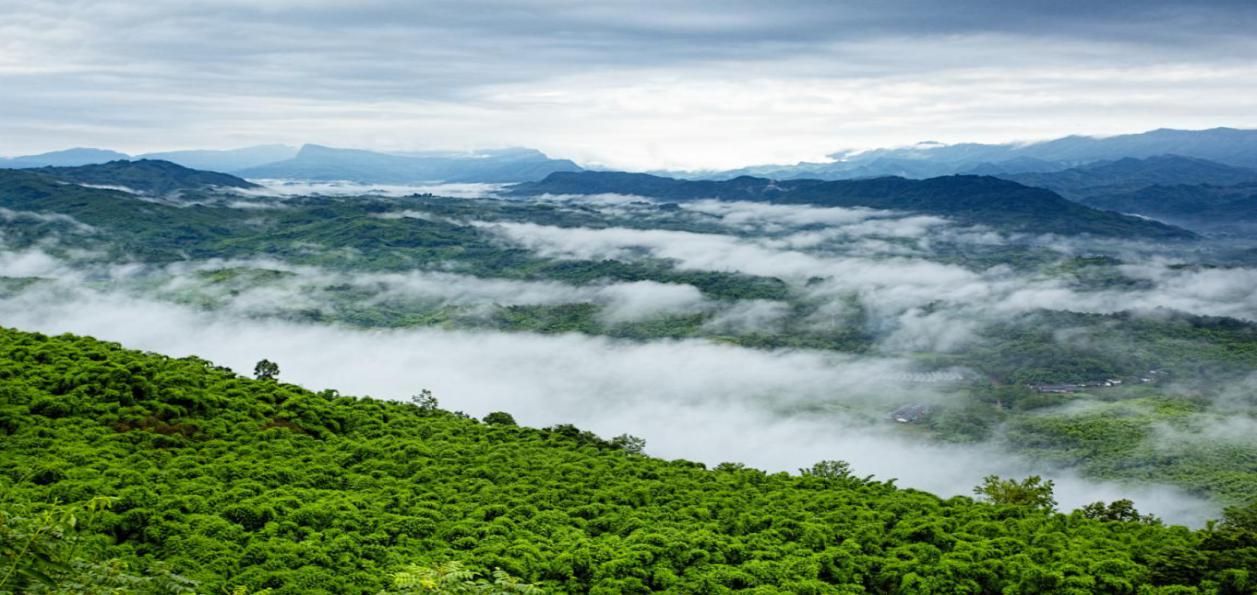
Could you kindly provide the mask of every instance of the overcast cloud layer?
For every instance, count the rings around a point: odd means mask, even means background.
[[[1257,4],[1247,1],[998,2],[993,0],[858,2],[811,0],[787,3],[727,2],[719,3],[575,1],[263,0],[159,3],[131,0],[0,0],[0,154],[21,154],[83,144],[135,152],[191,147],[229,147],[267,142],[312,143],[396,150],[526,145],[580,161],[624,167],[725,167],[820,158],[838,149],[903,144],[922,140],[985,141],[1042,138],[1072,133],[1110,134],[1161,127],[1257,126]]]

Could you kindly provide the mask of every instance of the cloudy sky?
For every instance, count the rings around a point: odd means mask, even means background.
[[[1257,1],[989,0],[848,2],[840,0],[747,1],[461,0],[235,0],[168,2],[145,0],[0,0],[0,155],[17,155],[74,146],[100,146],[131,152],[184,148],[224,148],[263,143],[316,143],[388,150],[529,146],[585,163],[631,168],[700,168],[820,159],[835,150],[936,141],[999,141],[1038,139],[1075,133],[1102,135],[1158,128],[1257,127]]]

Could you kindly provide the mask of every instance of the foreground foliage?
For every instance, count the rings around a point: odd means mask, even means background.
[[[543,430],[518,427],[499,414],[488,424],[430,407],[312,392],[271,379],[247,379],[197,358],[176,359],[130,351],[94,339],[0,330],[0,479],[7,564],[24,564],[11,519],[54,504],[83,506],[107,495],[111,502],[75,519],[74,539],[95,545],[75,555],[146,577],[174,568],[200,592],[272,589],[274,593],[371,592],[444,580],[562,592],[628,593],[661,590],[708,593],[751,588],[759,592],[1250,593],[1257,575],[1257,506],[1231,509],[1222,521],[1201,531],[1163,525],[1116,506],[1061,514],[1042,506],[979,503],[964,497],[946,499],[855,476],[844,463],[821,463],[800,476],[767,473],[729,463],[710,470],[697,463],[654,459],[631,452],[636,445],[602,439],[567,425]],[[163,585],[135,585],[133,591],[167,590]],[[22,590],[8,577],[0,590]]]

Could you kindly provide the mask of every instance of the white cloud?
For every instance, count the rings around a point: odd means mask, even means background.
[[[1066,280],[1016,272],[1003,265],[979,271],[923,258],[898,257],[892,249],[871,254],[823,254],[812,250],[818,241],[793,242],[790,238],[746,238],[727,235],[662,230],[564,228],[525,223],[479,224],[545,257],[586,259],[652,257],[674,260],[683,269],[730,271],[785,279],[796,283],[818,277],[821,283],[808,284],[804,290],[815,296],[858,294],[871,310],[887,317],[936,302],[985,313],[1014,313],[1043,308],[1105,313],[1136,309],[1168,308],[1191,313],[1257,320],[1257,270],[1245,268],[1203,269],[1176,267],[1166,260],[1119,267],[1119,271],[1135,279],[1152,281],[1149,289],[1107,289],[1088,291],[1071,287]],[[878,220],[877,228],[897,230],[907,239],[932,235],[945,223],[910,217],[900,220]],[[842,225],[823,232],[838,237],[860,233],[844,233]],[[845,227],[860,229],[874,221],[862,221]],[[856,244],[867,249],[880,247],[868,244]]]
[[[69,270],[67,266],[59,260],[39,250],[15,251],[0,251],[0,276],[9,277],[51,277],[66,274]]]
[[[717,332],[726,332],[738,334],[749,333],[774,333],[782,330],[782,325],[788,317],[790,313],[788,304],[770,300],[742,300],[718,313],[704,324],[707,329]]]
[[[690,313],[703,310],[706,305],[706,300],[698,289],[690,285],[680,284],[667,284],[650,281],[611,284],[598,290],[599,296],[607,301],[607,308],[602,315],[610,322],[627,322],[649,318],[657,315]]]
[[[253,316],[308,311],[328,311],[332,299],[328,287],[350,287],[363,291],[362,305],[374,306],[395,302],[432,306],[464,306],[482,310],[495,306],[535,305],[550,306],[563,304],[588,303],[600,306],[602,319],[610,324],[638,321],[662,315],[701,311],[713,308],[697,288],[687,284],[672,284],[649,281],[595,283],[579,286],[553,281],[530,281],[481,277],[447,272],[418,270],[396,273],[353,272],[349,273],[306,266],[294,266],[278,261],[259,259],[255,260],[217,260],[176,264],[151,272],[164,281],[161,292],[170,296],[206,295],[221,301],[220,306],[239,314]],[[210,284],[196,277],[194,273],[240,268],[246,271],[281,271],[289,274],[260,281],[246,276],[247,282]],[[67,270],[39,251],[21,257],[72,279],[79,278],[80,273]]]
[[[503,184],[475,183],[426,184],[371,184],[348,181],[320,181],[265,179],[250,180],[264,187],[259,189],[245,189],[235,190],[237,194],[267,196],[365,196],[400,197],[418,194],[435,194],[443,197],[464,198],[478,198],[492,196],[502,188]]]
[[[802,226],[843,226],[844,230],[852,224],[862,222],[871,218],[891,216],[893,212],[861,207],[847,208],[820,207],[805,205],[787,205],[756,202],[717,200],[684,201],[680,206],[684,210],[716,216],[722,224],[743,232],[779,232]]]
[[[28,222],[30,221],[61,224],[68,226],[74,231],[82,233],[92,233],[96,231],[93,227],[83,223],[71,216],[58,213],[44,213],[29,211],[19,211],[0,207],[0,220],[9,223]]]

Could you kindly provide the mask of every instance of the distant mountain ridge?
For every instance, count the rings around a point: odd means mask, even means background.
[[[227,150],[192,150],[139,154],[138,159],[152,159],[168,161],[188,168],[228,173],[289,159],[296,155],[300,148],[287,145],[261,145]]]
[[[1257,169],[1257,130],[1226,128],[1203,130],[1159,129],[1143,133],[1101,137],[1075,135],[1041,142],[990,144],[974,143],[946,144],[929,142],[907,147],[877,149],[865,151],[844,151],[831,154],[832,162],[753,166],[724,171],[690,172],[664,172],[670,175],[692,179],[699,178],[728,179],[742,175],[752,175],[777,179],[852,179],[892,175],[911,178],[924,178],[955,174],[974,174],[993,175],[1056,172],[1095,162],[1172,155],[1208,160],[1230,166]]]
[[[815,180],[775,180],[746,176],[723,181],[703,180],[682,180],[652,175],[617,172],[553,173],[541,182],[517,184],[510,192],[516,195],[617,193],[680,201],[706,198],[839,207],[866,207],[917,212],[950,217],[966,223],[988,225],[1009,231],[1169,239],[1189,239],[1196,236],[1192,232],[1158,222],[1096,209],[1066,199],[1051,191],[989,176],[958,175],[915,180],[898,177],[835,181]]]
[[[1072,198],[1107,192],[1123,191],[1155,185],[1205,184],[1216,185],[1232,185],[1257,181],[1257,170],[1237,167],[1202,159],[1175,155],[1161,155],[1142,159],[1129,157],[1113,161],[1098,162],[1057,172],[1041,173],[1026,173],[997,176],[1027,185],[1047,188]]]
[[[418,183],[508,183],[539,180],[556,171],[582,171],[581,167],[568,159],[553,159],[534,149],[514,148],[461,152],[435,152],[388,153],[308,144],[299,148],[285,145],[265,145],[229,150],[197,150],[150,153],[134,157],[119,152],[97,149],[76,149],[0,160],[0,168],[18,169],[45,167],[72,167],[138,159],[167,161],[192,169],[227,173],[243,177],[395,184]]]
[[[653,172],[664,176],[683,179],[730,179],[745,175],[782,180],[799,179],[841,180],[893,176],[920,179],[956,174],[1008,176],[1062,171],[1094,163],[1170,155],[1206,160],[1233,167],[1257,169],[1257,129],[1216,128],[1204,130],[1157,129],[1143,133],[1101,137],[1075,135],[1040,142],[991,144],[975,143],[943,144],[929,141],[912,146],[832,153],[828,162],[756,165],[721,171]],[[227,150],[192,150],[148,153],[138,157],[167,160],[188,167],[235,174],[244,177],[356,181],[370,183],[462,182],[509,183],[540,180],[553,171],[580,171],[584,168],[569,159],[551,158],[533,149],[506,149],[465,152],[389,152],[336,148],[311,144],[299,148],[287,145],[264,145]],[[84,165],[133,158],[126,154],[100,149],[76,149],[0,160],[0,168]]]
[[[73,148],[34,155],[22,156],[6,159],[0,158],[0,168],[8,168],[61,167],[76,166],[131,159],[129,155],[110,150],[90,148]]]
[[[1257,167],[1257,130],[1220,127],[1204,130],[1159,129],[1143,133],[1096,138],[1076,135],[1039,143],[1034,143],[1013,148],[1013,154],[1051,161],[1076,162],[1111,160],[1124,157],[1143,158],[1169,154],[1208,160],[1239,167]]]
[[[1058,172],[999,176],[1022,183],[1051,189],[1075,201],[1097,208],[1150,217],[1199,231],[1246,232],[1257,226],[1257,170],[1236,167],[1204,160],[1179,156],[1158,156],[1141,159],[1129,158],[1091,164]]]
[[[61,181],[84,185],[123,188],[142,194],[163,195],[182,190],[199,190],[217,187],[241,189],[260,188],[255,184],[229,174],[191,169],[166,161],[143,159],[134,161],[118,160],[106,163],[71,167],[49,167],[26,169],[24,171]]]
[[[581,171],[581,167],[567,159],[551,159],[541,152],[530,149],[508,149],[484,151],[467,154],[429,153],[392,154],[352,149],[343,149],[305,144],[293,158],[235,172],[239,175],[251,178],[279,178],[329,181],[340,180],[369,183],[479,182],[484,183],[506,183],[539,180],[554,172]]]
[[[1206,231],[1252,232],[1257,229],[1257,182],[1226,186],[1220,186],[1207,184],[1155,185],[1134,190],[1087,196],[1077,200],[1082,203],[1098,208],[1147,216],[1191,229]]]

